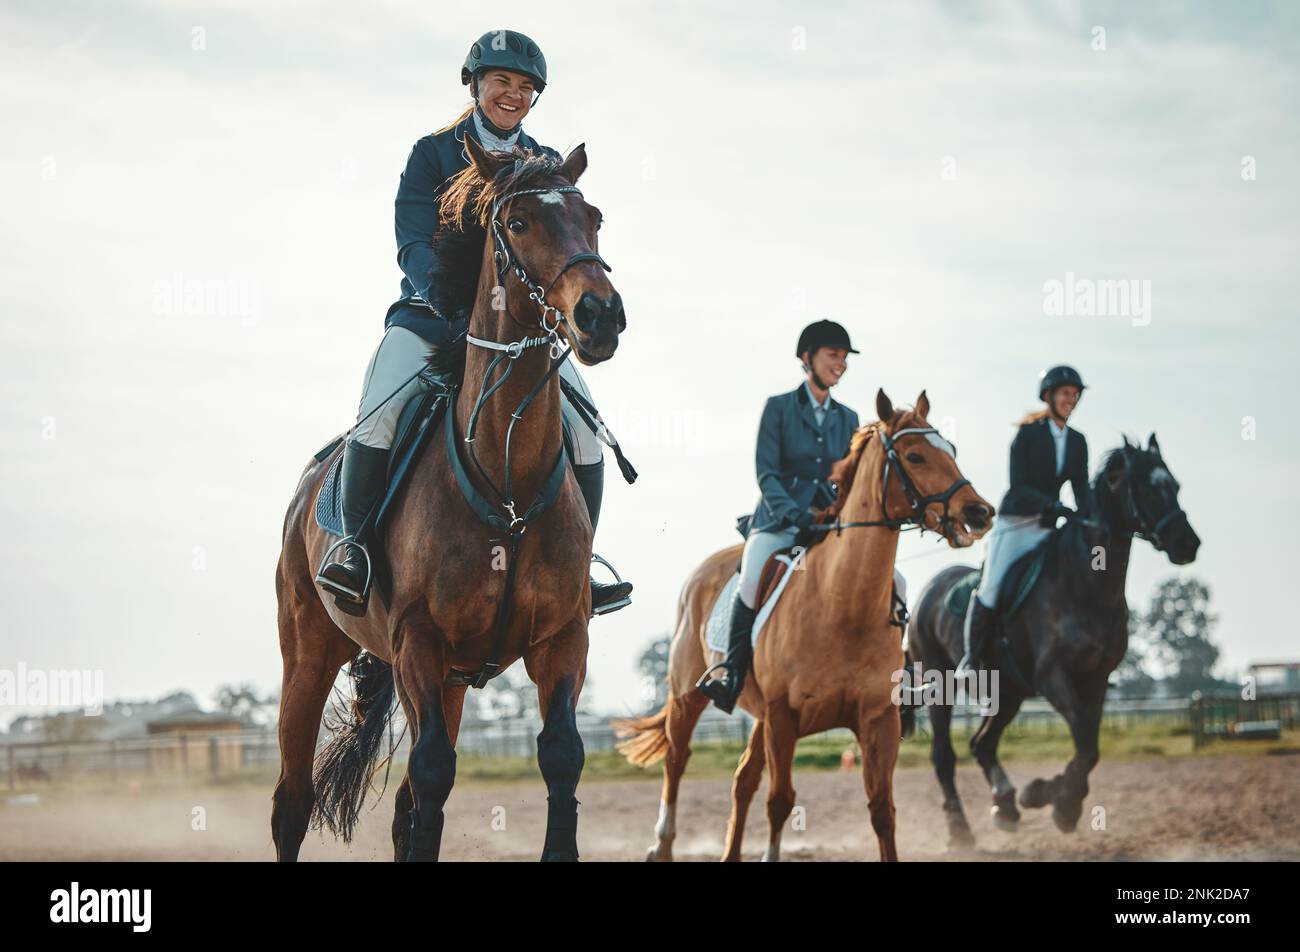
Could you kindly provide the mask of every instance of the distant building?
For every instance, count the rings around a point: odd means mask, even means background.
[[[1300,661],[1274,661],[1253,663],[1248,668],[1259,694],[1300,693]]]
[[[150,750],[151,765],[157,769],[198,773],[206,770],[213,774],[238,769],[242,762],[242,745],[239,736],[243,728],[238,716],[222,713],[190,711],[147,722],[148,735],[160,742]],[[227,739],[220,738],[222,734],[237,735]]]

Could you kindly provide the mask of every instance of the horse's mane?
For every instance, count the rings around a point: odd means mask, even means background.
[[[506,166],[490,181],[484,179],[472,163],[453,177],[438,199],[440,229],[433,239],[433,262],[428,275],[431,279],[428,295],[430,305],[441,315],[449,319],[468,319],[474,306],[486,237],[494,201],[500,196],[509,194],[516,189],[531,187],[557,174],[563,161],[546,154],[538,154],[516,146],[511,154],[516,162]]]

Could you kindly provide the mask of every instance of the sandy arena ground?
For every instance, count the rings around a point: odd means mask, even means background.
[[[898,770],[896,777],[899,852],[903,860],[1121,860],[1300,859],[1300,756],[1211,757],[1101,763],[1094,773],[1081,827],[1073,836],[1058,833],[1047,811],[1027,811],[1016,835],[995,830],[988,815],[989,793],[978,771],[963,763],[958,783],[979,844],[975,851],[949,852],[937,787],[929,769]],[[269,836],[270,787],[243,786],[86,796],[66,787],[42,791],[37,802],[0,795],[0,860],[269,860],[274,856]],[[545,815],[545,792],[540,782],[461,783],[448,803],[443,858],[459,860],[534,860],[541,848]],[[805,828],[784,833],[784,860],[873,860],[878,856],[858,773],[806,771],[795,776]],[[641,860],[651,842],[659,795],[658,767],[643,780],[591,781],[581,786],[580,848],[584,860]],[[719,856],[729,804],[728,778],[692,778],[688,772],[679,802],[677,860],[713,860]],[[305,860],[391,860],[392,790],[364,818],[351,848],[310,832],[302,852]],[[744,858],[756,860],[766,842],[762,790],[751,811]],[[1016,783],[1054,774],[1060,765],[1014,764],[1008,769]],[[1089,819],[1096,807],[1105,808],[1105,831],[1089,829]],[[192,813],[199,806],[206,814],[206,830],[192,830]]]

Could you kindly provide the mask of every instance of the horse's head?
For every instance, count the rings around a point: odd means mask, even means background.
[[[879,511],[882,519],[898,525],[915,524],[943,535],[952,548],[967,548],[990,529],[995,508],[980,496],[963,476],[956,463],[956,448],[926,421],[931,404],[923,390],[914,408],[897,410],[882,389],[876,397],[879,422],[865,425],[854,435],[848,455],[837,463],[830,480],[840,488],[836,501],[822,513],[821,522],[870,521],[872,512]]]
[[[1103,504],[1109,503],[1110,517],[1119,527],[1149,541],[1159,551],[1163,551],[1174,565],[1185,565],[1195,560],[1200,541],[1178,501],[1179,485],[1163,458],[1156,436],[1152,432],[1146,450],[1124,438],[1124,445],[1108,453],[1095,483],[1094,492]]]
[[[493,305],[520,323],[548,331],[553,328],[569,342],[583,364],[598,364],[613,356],[626,323],[622,299],[605,274],[610,269],[597,252],[597,234],[602,218],[600,210],[586,202],[575,184],[588,165],[584,145],[577,146],[562,162],[546,156],[486,152],[468,135],[464,144],[472,166],[460,175],[448,193],[461,189],[460,213],[472,202],[472,211],[488,234],[483,265],[496,271]],[[449,203],[444,197],[444,215]]]

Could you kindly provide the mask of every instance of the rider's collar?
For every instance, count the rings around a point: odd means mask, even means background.
[[[522,133],[522,121],[510,130],[503,129],[493,123],[485,114],[480,106],[476,104],[472,116],[476,137],[482,146],[488,151],[509,152],[517,144]]]

